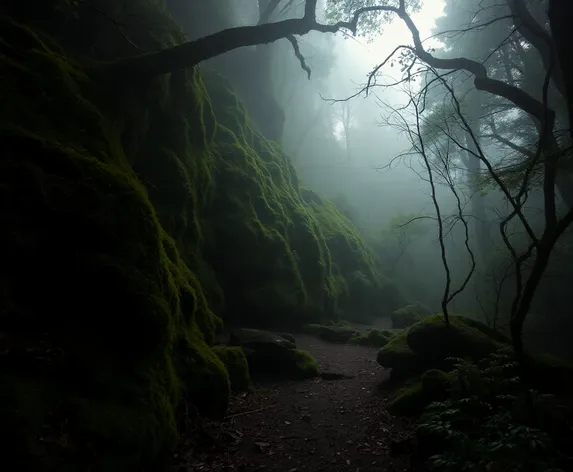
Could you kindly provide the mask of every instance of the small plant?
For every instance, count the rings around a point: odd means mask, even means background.
[[[516,364],[508,352],[499,352],[487,358],[480,366],[457,357],[449,359],[453,364],[450,398],[443,402],[434,402],[428,406],[417,427],[417,432],[421,449],[429,454],[428,464],[432,470],[444,472],[463,471],[481,472],[504,471],[558,472],[567,460],[561,448],[557,448],[555,438],[550,431],[542,430],[526,405],[516,372]],[[533,392],[534,408],[542,403],[538,401],[543,397]]]

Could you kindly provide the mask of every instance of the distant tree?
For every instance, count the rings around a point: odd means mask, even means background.
[[[351,132],[353,124],[353,120],[352,105],[350,101],[346,100],[347,101],[341,101],[333,104],[336,108],[335,116],[338,122],[342,125],[342,129],[344,136],[346,153],[348,162],[352,160],[351,141]]]

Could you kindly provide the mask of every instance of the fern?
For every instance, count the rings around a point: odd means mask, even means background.
[[[432,470],[443,472],[458,471],[486,472],[490,470],[541,472],[558,471],[557,465],[562,457],[557,451],[549,434],[522,421],[525,416],[520,409],[524,402],[520,391],[517,387],[516,363],[508,352],[499,352],[486,359],[479,365],[465,359],[449,358],[453,365],[452,373],[456,380],[449,399],[442,402],[434,402],[428,406],[416,429],[420,441],[431,439],[432,444],[441,444],[442,453],[432,455],[427,461]],[[534,403],[543,402],[548,396],[533,394]]]

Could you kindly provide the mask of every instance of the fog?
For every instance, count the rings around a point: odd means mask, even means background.
[[[265,136],[280,143],[296,169],[302,185],[331,200],[353,222],[373,250],[381,272],[396,283],[409,301],[426,303],[433,311],[441,310],[446,298],[449,309],[506,326],[515,292],[515,274],[508,269],[513,258],[503,237],[520,251],[526,251],[528,234],[543,231],[544,200],[537,171],[525,175],[523,218],[509,217],[501,234],[500,225],[512,210],[508,195],[518,195],[519,184],[511,180],[511,174],[519,178],[520,160],[535,153],[536,127],[520,107],[507,106],[497,95],[476,90],[469,71],[448,69],[439,79],[438,72],[413,54],[413,36],[407,25],[393,14],[379,21],[359,27],[357,36],[343,30],[335,34],[314,32],[295,38],[300,56],[288,40],[235,50],[206,62],[206,66],[220,70],[234,85],[254,122]],[[478,7],[469,1],[463,9],[449,0],[428,0],[410,14],[425,50],[440,58],[461,56],[485,64],[489,74],[518,85],[540,101],[544,90],[539,57],[526,41],[511,39],[507,8],[492,1]],[[555,297],[556,287],[545,276],[530,310],[544,320],[550,310],[562,322],[567,304],[546,304]],[[260,21],[260,3],[243,0],[230,8],[227,26],[253,25]],[[271,16],[273,21],[302,17],[304,5],[287,2]],[[566,115],[556,87],[548,87],[548,100],[557,112],[558,124]],[[477,154],[487,159],[495,173],[508,181],[509,190],[500,187]],[[321,2],[319,21],[329,24],[328,2]],[[218,30],[205,23],[202,30],[193,29],[197,37]],[[555,195],[557,211],[563,213],[562,189]],[[542,4],[529,5],[535,15],[544,15]],[[553,261],[560,258],[568,244],[563,243]],[[416,135],[416,115],[421,126]],[[558,274],[562,265],[553,263]],[[563,137],[557,129],[557,142]],[[430,182],[427,165],[433,174]],[[455,101],[461,107],[457,115]]]
[[[573,0],[7,0],[0,5],[0,197],[3,213],[0,252],[0,428],[5,462],[25,471],[237,471],[342,472],[573,471],[573,315],[573,33]]]

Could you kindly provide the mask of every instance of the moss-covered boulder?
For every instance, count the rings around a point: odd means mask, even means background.
[[[451,384],[451,375],[443,371],[436,369],[427,370],[419,379],[412,379],[402,388],[395,392],[389,405],[389,409],[394,413],[402,415],[415,416],[423,412],[424,408],[432,402],[443,401],[448,397],[448,390]]]
[[[229,375],[231,389],[234,391],[240,391],[248,388],[250,381],[249,368],[246,356],[242,348],[234,346],[216,346],[212,348],[214,352],[224,365]]]
[[[321,326],[318,331],[318,336],[322,339],[329,342],[338,343],[346,343],[353,337],[358,333],[355,329],[350,326],[342,324],[342,325],[325,326]]]
[[[284,363],[281,368],[287,377],[301,380],[309,378],[317,377],[320,373],[318,364],[315,358],[307,351],[298,349],[289,350],[289,357],[288,355],[289,362]]]
[[[268,331],[252,329],[237,329],[231,335],[230,344],[241,347],[246,355],[251,376],[256,377],[277,377],[299,379],[318,376],[318,366],[315,360],[309,353],[296,349],[296,345],[279,334]]]
[[[506,338],[500,333],[475,320],[456,314],[450,314],[450,327],[446,326],[443,315],[435,314],[424,318],[396,336],[378,352],[377,361],[381,366],[392,369],[392,377],[402,379],[411,377],[428,369],[448,367],[447,357],[453,357],[469,358],[479,360],[496,351],[505,345]]]
[[[395,334],[392,332],[387,330],[371,329],[365,334],[352,337],[349,341],[349,343],[364,346],[376,347],[381,348],[388,344],[391,338],[393,338]]]
[[[395,329],[404,329],[422,320],[423,317],[431,315],[433,313],[421,303],[415,303],[413,304],[407,305],[397,310],[393,311],[391,315],[392,327]]]
[[[382,367],[392,369],[392,379],[405,379],[422,372],[427,368],[427,364],[425,360],[416,354],[410,347],[407,340],[407,330],[397,334],[383,347],[378,352],[377,357],[377,361]]]
[[[449,314],[449,327],[445,325],[443,314],[437,314],[425,318],[409,328],[407,336],[408,346],[418,355],[425,358],[433,364],[449,357],[468,357],[474,360],[479,360],[501,348],[503,344],[498,341],[499,337],[484,324],[461,315]]]
[[[328,321],[325,325],[313,324],[309,324],[303,325],[302,329],[303,333],[315,335],[326,341],[336,343],[346,343],[353,337],[359,336],[359,332],[353,328],[349,322],[345,321]]]

